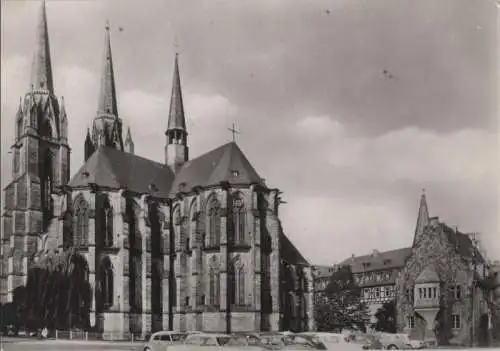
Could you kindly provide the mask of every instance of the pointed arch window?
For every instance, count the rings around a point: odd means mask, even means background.
[[[245,272],[244,267],[239,258],[238,255],[231,263],[229,267],[229,297],[231,305],[240,306],[245,306]]]
[[[53,189],[53,184],[52,180],[53,176],[52,157],[50,150],[47,150],[44,155],[41,164],[40,174],[41,176],[42,206],[42,211],[44,215],[44,220],[45,224],[48,224],[48,220],[51,218],[53,210],[53,201],[51,196]]]
[[[207,212],[207,220],[208,242],[208,247],[215,247],[219,246],[220,242],[220,207],[219,203],[216,198],[212,198],[209,204]]]
[[[108,257],[106,257],[102,262],[101,267],[101,282],[100,280],[102,296],[104,307],[106,310],[113,305],[114,295],[113,267]]]
[[[102,216],[102,229],[104,232],[104,243],[105,247],[112,247],[113,245],[113,209],[111,206],[108,198],[106,198],[104,202]]]
[[[239,245],[245,244],[245,209],[243,200],[238,194],[233,198],[232,205],[232,227],[233,239],[235,244]]]
[[[87,246],[88,242],[88,207],[87,203],[83,197],[79,197],[75,203],[74,209],[73,222],[73,230],[74,236],[73,243],[75,247]]]
[[[218,265],[215,257],[213,257],[209,270],[209,305],[218,307],[220,303],[220,274]]]
[[[197,208],[197,204],[196,200],[194,200],[191,205],[189,219],[188,224],[189,222],[188,229],[188,240],[186,244],[186,249],[189,250],[191,249],[191,245],[196,245],[196,235],[197,221],[196,214],[198,209]]]

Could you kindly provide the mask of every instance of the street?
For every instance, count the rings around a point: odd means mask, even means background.
[[[124,342],[82,341],[56,340],[41,340],[17,338],[3,338],[0,343],[1,346],[0,351],[50,350],[67,350],[78,351],[97,350],[120,351],[137,351],[142,350],[143,343],[139,342],[134,343]]]

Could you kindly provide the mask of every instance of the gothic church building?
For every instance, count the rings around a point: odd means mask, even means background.
[[[15,142],[12,146],[12,179],[4,190],[5,200],[2,228],[2,256],[1,301],[12,301],[14,288],[27,284],[28,269],[39,255],[75,248],[87,261],[87,278],[93,290],[89,324],[107,336],[119,337],[131,334],[144,335],[157,330],[249,331],[268,330],[305,330],[313,328],[312,309],[312,278],[308,263],[284,234],[279,217],[280,191],[267,186],[236,143],[230,142],[193,159],[189,155],[188,139],[177,56],[175,60],[169,116],[165,116],[166,132],[164,164],[135,155],[131,130],[124,131],[118,111],[109,28],[105,32],[105,44],[98,109],[84,143],[85,162],[71,178],[68,129],[71,119],[62,99],[56,97],[53,82],[45,4],[40,13],[31,84],[21,101],[16,116]]]

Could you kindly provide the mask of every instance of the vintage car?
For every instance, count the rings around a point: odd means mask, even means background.
[[[184,341],[187,335],[186,333],[170,331],[161,331],[153,333],[150,337],[149,340],[144,346],[143,351],[164,351],[168,345],[183,344]]]
[[[268,333],[260,333],[259,337],[264,344],[275,350],[328,350],[324,343],[321,342],[321,340],[315,340],[312,336],[308,335],[301,335],[288,332],[272,332]]]
[[[266,351],[269,349],[257,338],[253,338],[251,339],[243,335],[234,335],[211,333],[194,333],[187,336],[183,344],[181,345],[174,345],[167,347],[168,351],[186,351],[197,350],[204,351],[239,350],[249,348],[256,351]]]
[[[407,349],[412,349],[414,348],[407,334],[399,334],[383,333],[378,334],[378,339],[383,346],[384,349],[392,350],[396,350],[398,349],[402,350]]]
[[[360,345],[355,343],[351,342],[351,338],[347,336],[342,334],[323,332],[305,332],[297,334],[297,335],[309,337],[315,342],[324,344],[328,349],[337,349],[341,348],[343,350],[347,350],[351,349],[353,350],[357,350],[361,349]]]

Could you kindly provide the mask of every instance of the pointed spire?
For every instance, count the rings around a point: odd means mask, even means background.
[[[426,199],[425,190],[423,188],[422,192],[418,214],[417,222],[415,231],[414,240],[414,245],[417,240],[417,239],[422,233],[424,229],[429,223],[429,213]]]
[[[109,21],[107,21],[105,28],[105,43],[101,82],[101,87],[98,106],[98,115],[102,115],[104,114],[118,116],[115,84],[110,38],[110,30]]]
[[[84,150],[84,161],[87,161],[93,153],[94,151],[94,147],[90,133],[90,131],[88,127],[87,129],[87,134],[85,139]]]
[[[128,125],[126,138],[124,144],[124,151],[130,153],[134,154],[134,143],[132,139],[130,125],[129,127]]]
[[[49,93],[53,94],[53,81],[51,63],[49,42],[47,21],[45,0],[43,0],[37,27],[37,36],[31,76],[31,88],[36,90],[40,89],[49,91]]]
[[[20,97],[20,98],[17,114],[18,117],[22,117],[23,116],[22,105],[22,97]]]
[[[174,70],[172,90],[170,107],[168,125],[168,129],[166,130],[179,129],[186,130],[186,126],[184,113],[181,87],[179,70],[178,61],[178,54],[176,53],[175,57]]]

